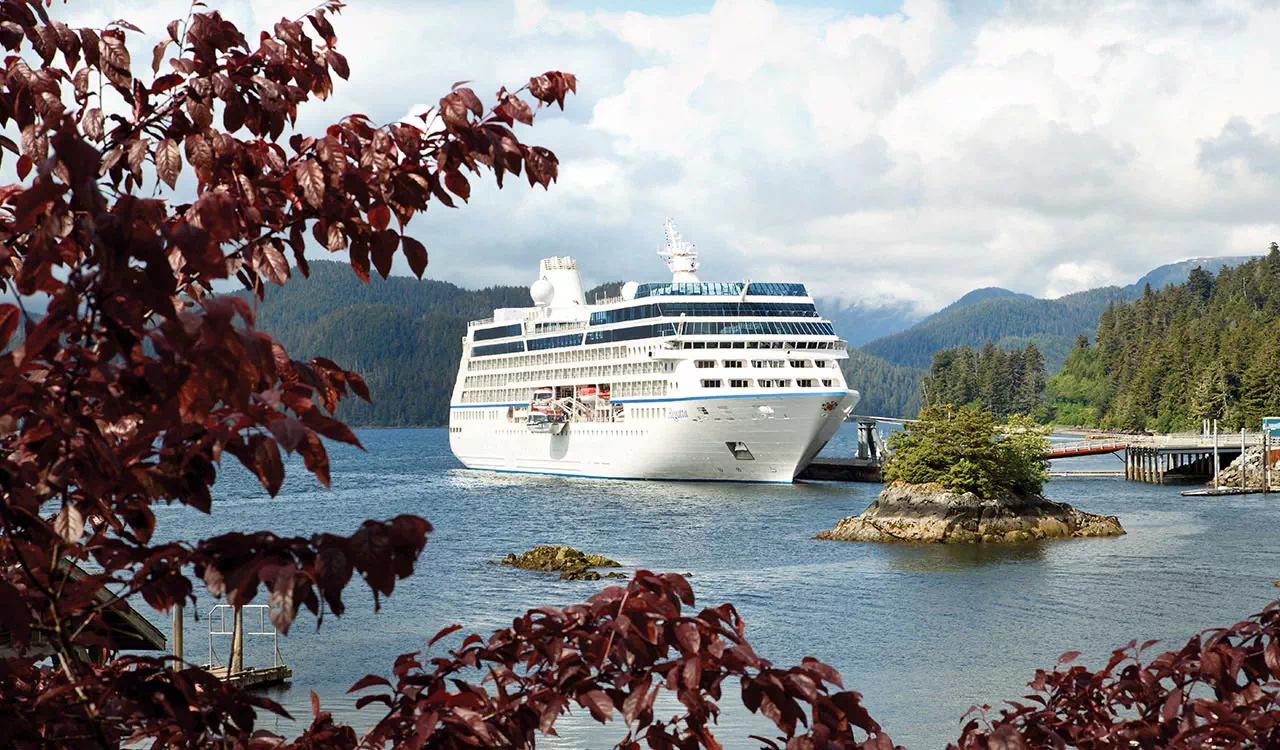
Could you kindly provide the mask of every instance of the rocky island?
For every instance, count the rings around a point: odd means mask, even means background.
[[[539,545],[526,552],[518,554],[510,553],[500,561],[501,565],[509,566],[528,570],[559,572],[561,580],[599,580],[603,578],[626,578],[626,574],[611,572],[603,575],[593,568],[612,567],[620,567],[620,563],[601,554],[589,554],[565,545]]]
[[[838,541],[937,543],[1014,543],[1073,537],[1117,536],[1125,533],[1116,516],[1102,516],[1081,511],[1068,504],[1051,501],[1039,496],[986,499],[969,492],[956,492],[937,484],[911,485],[899,482],[889,485],[862,514],[843,519],[832,529],[820,533],[814,538]]]
[[[918,419],[890,438],[891,453],[883,471],[889,483],[874,502],[860,514],[842,519],[834,528],[820,533],[814,538],[838,541],[927,543],[1020,543],[1049,539],[1124,535],[1118,518],[1084,512],[1068,504],[1048,500],[1040,494],[1048,475],[1044,458],[1048,448],[1045,430],[1020,417],[999,426],[991,415],[974,407],[956,409],[944,404],[923,409]]]

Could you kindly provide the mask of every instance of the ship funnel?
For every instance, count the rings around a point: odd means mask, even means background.
[[[540,260],[539,281],[545,280],[555,292],[546,296],[545,288],[539,290],[541,299],[534,298],[539,305],[549,305],[553,307],[567,307],[573,305],[585,305],[586,301],[580,278],[574,258],[556,256]]]
[[[698,282],[696,272],[699,268],[696,246],[683,240],[672,218],[667,217],[664,222],[664,245],[658,249],[658,255],[665,261],[673,275],[673,283],[690,282]]]

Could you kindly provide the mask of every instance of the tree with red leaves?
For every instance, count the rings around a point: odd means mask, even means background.
[[[533,609],[487,639],[472,634],[445,655],[404,654],[394,660],[389,677],[367,675],[351,689],[386,712],[364,739],[313,704],[314,722],[292,742],[255,729],[257,710],[285,714],[278,704],[224,684],[202,668],[149,657],[101,658],[117,647],[109,620],[132,601],[163,611],[194,599],[191,571],[213,596],[242,607],[265,589],[275,625],[286,632],[301,608],[343,614],[342,593],[357,573],[379,601],[412,573],[432,527],[418,516],[366,521],[352,532],[285,538],[262,531],[156,544],[153,503],[176,503],[211,514],[211,489],[225,455],[241,462],[273,496],[285,478],[281,451],[300,453],[307,471],[328,485],[329,464],[322,437],[359,446],[358,438],[332,415],[340,398],[370,396],[360,376],[324,359],[298,362],[254,324],[254,309],[239,297],[213,295],[213,283],[234,277],[259,297],[292,274],[286,251],[304,276],[310,247],[346,252],[358,277],[387,276],[398,251],[420,278],[428,251],[403,228],[433,200],[450,207],[470,194],[469,175],[520,176],[545,188],[557,178],[557,160],[549,150],[521,143],[512,128],[532,124],[536,106],[559,104],[577,87],[572,74],[545,72],[486,109],[472,90],[456,86],[419,125],[349,116],[316,135],[290,134],[300,103],[327,96],[349,69],[329,20],[341,7],[336,1],[261,33],[254,47],[231,22],[197,2],[155,47],[148,80],[136,77],[125,38],[139,29],[121,20],[100,29],[73,29],[51,18],[40,0],[0,0],[0,42],[7,50],[0,87],[0,124],[20,133],[20,143],[0,135],[23,183],[0,187],[0,287],[18,301],[0,308],[0,643],[0,747],[102,748],[134,743],[159,747],[296,748],[533,746],[567,712],[581,709],[600,722],[621,718],[620,747],[718,748],[713,729],[726,681],[739,690],[743,705],[773,721],[779,736],[755,739],[772,748],[894,747],[832,667],[812,659],[781,669],[755,653],[732,605],[695,610],[693,592],[681,576],[640,571],[625,587],[608,587],[578,606]],[[1280,604],[1142,665],[1133,646],[1096,674],[1065,661],[1031,683],[1036,693],[991,721],[984,710],[964,727],[959,749],[1279,746]],[[185,168],[197,177],[193,202],[153,197],[173,190]],[[659,720],[653,702],[664,689],[674,695],[683,713]],[[49,299],[44,316],[29,315],[22,301],[38,294]]]
[[[450,208],[470,197],[470,178],[489,171],[500,186],[509,175],[546,188],[558,177],[554,153],[521,142],[512,128],[532,125],[536,107],[563,103],[576,87],[574,75],[552,71],[532,78],[517,91],[500,90],[490,109],[468,88],[456,85],[420,123],[374,124],[362,115],[348,116],[317,135],[291,134],[301,103],[326,96],[349,71],[330,20],[342,7],[330,1],[298,20],[282,19],[253,43],[232,23],[197,1],[155,46],[149,75],[136,72],[125,39],[140,30],[123,20],[101,29],[74,29],[50,17],[40,0],[2,0],[0,42],[8,50],[0,93],[0,123],[22,134],[0,144],[14,154],[21,183],[0,187],[0,286],[18,301],[0,307],[0,625],[13,649],[0,662],[0,745],[7,747],[107,747],[147,740],[176,747],[277,745],[280,739],[255,733],[255,710],[283,711],[269,700],[226,686],[202,669],[147,657],[93,658],[114,646],[108,615],[139,599],[158,611],[194,600],[191,571],[213,596],[242,607],[265,589],[275,625],[286,633],[300,608],[343,614],[342,592],[358,573],[378,601],[413,571],[432,526],[414,515],[366,522],[352,532],[286,538],[262,531],[156,544],[153,503],[179,503],[213,513],[210,490],[226,457],[242,462],[274,496],[285,478],[281,451],[301,454],[306,470],[328,485],[329,462],[322,438],[359,446],[353,431],[331,416],[340,398],[370,396],[361,376],[325,359],[298,362],[254,324],[254,308],[238,296],[213,294],[214,282],[234,277],[260,298],[296,270],[306,275],[308,250],[345,251],[358,277],[388,276],[397,251],[420,278],[428,262],[426,248],[403,229],[434,200]],[[782,671],[753,653],[731,606],[691,613],[692,593],[682,578],[641,572],[626,588],[607,589],[582,606],[534,611],[482,645],[474,635],[429,671],[411,654],[394,662],[395,690],[362,699],[388,706],[371,740],[408,746],[529,745],[575,705],[601,720],[620,712],[630,737],[657,747],[717,746],[709,728],[723,679],[739,676],[747,705],[773,718],[784,737],[852,744],[855,728],[880,746],[888,743],[851,692],[829,692],[840,677],[816,660]],[[354,747],[354,731],[334,724],[317,706],[314,724],[293,743],[300,747]],[[669,722],[654,721],[652,703],[661,685],[675,692],[688,713]],[[196,177],[194,200],[184,203],[172,193],[185,169]],[[483,666],[492,688],[454,681],[461,673]],[[44,316],[29,315],[22,301],[38,294],[49,299]],[[360,687],[390,683],[371,676]]]

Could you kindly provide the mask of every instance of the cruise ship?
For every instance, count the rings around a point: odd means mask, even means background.
[[[673,221],[667,218],[659,254],[673,274],[670,282],[624,284],[619,297],[587,301],[573,257],[541,259],[538,279],[531,286],[532,307],[495,310],[493,318],[469,322],[450,408],[450,447],[467,468],[617,479],[696,480],[790,483],[824,446],[858,402],[858,392],[847,388],[839,363],[848,358],[847,346],[818,312],[803,284],[754,281],[700,282],[696,247],[682,239]]]

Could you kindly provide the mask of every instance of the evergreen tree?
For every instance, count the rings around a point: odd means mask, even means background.
[[[1034,344],[1028,344],[1023,352],[1023,368],[1019,385],[1016,411],[1021,414],[1032,415],[1039,409],[1044,399],[1046,384],[1044,359],[1039,350]]]
[[[1198,265],[1189,274],[1187,284],[1187,289],[1193,296],[1202,301],[1208,301],[1212,294],[1214,281],[1213,276]]]
[[[1027,344],[1024,349],[1004,350],[988,342],[979,353],[964,346],[937,352],[929,374],[922,380],[923,401],[926,406],[949,404],[960,406],[978,403],[999,420],[1014,414],[1032,414],[1041,407],[1045,386],[1044,358],[1034,344]]]

